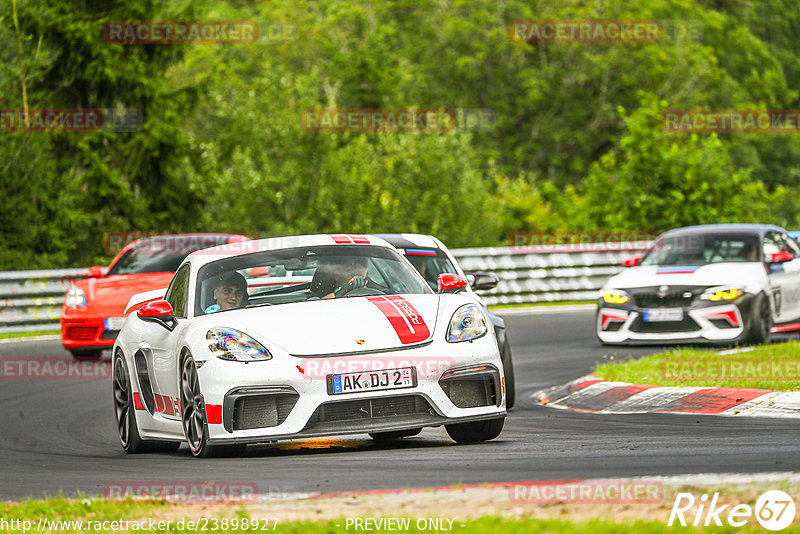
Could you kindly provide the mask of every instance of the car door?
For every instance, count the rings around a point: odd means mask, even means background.
[[[786,234],[778,231],[770,231],[765,234],[764,241],[764,255],[772,298],[773,317],[776,323],[783,323],[800,319],[800,250],[793,240],[789,239]],[[773,254],[786,253],[791,254],[792,259],[786,261],[772,262]]]
[[[166,328],[158,324],[152,324],[149,334],[146,339],[149,346],[146,351],[149,362],[149,366],[154,376],[153,391],[156,411],[166,418],[173,419],[180,419],[178,360],[181,344],[187,325],[189,282],[191,271],[190,264],[184,264],[176,273],[165,295],[165,299],[172,306],[177,322],[176,328],[171,332]]]

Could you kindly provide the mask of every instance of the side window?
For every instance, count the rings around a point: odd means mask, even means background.
[[[800,251],[797,246],[793,239],[789,238],[787,234],[779,234],[780,238],[780,247],[782,251],[790,252],[794,257],[798,257],[798,254]]]
[[[763,247],[764,257],[768,259],[771,255],[781,251],[784,244],[780,238],[780,234],[776,232],[770,231],[765,234]]]
[[[165,297],[165,300],[170,303],[177,317],[185,318],[187,315],[187,307],[190,269],[190,265],[187,264],[180,268],[174,277]]]

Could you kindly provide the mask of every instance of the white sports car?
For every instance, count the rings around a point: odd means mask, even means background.
[[[325,435],[368,433],[376,440],[416,435],[423,427],[443,425],[457,443],[494,439],[501,432],[506,414],[503,369],[495,334],[484,308],[467,294],[456,294],[467,286],[463,277],[446,273],[439,277],[438,292],[434,292],[409,262],[384,240],[371,236],[337,234],[266,239],[211,248],[190,254],[177,271],[163,299],[148,301],[128,316],[113,347],[113,392],[120,442],[127,452],[176,449],[185,441],[196,457],[240,452],[246,444]]]
[[[714,343],[767,342],[771,333],[800,329],[800,249],[782,228],[769,225],[737,224],[722,224],[681,228],[667,232],[657,239],[653,248],[642,258],[631,258],[624,263],[630,268],[611,278],[602,289],[598,301],[596,332],[600,341],[607,344],[634,343],[705,342]]]

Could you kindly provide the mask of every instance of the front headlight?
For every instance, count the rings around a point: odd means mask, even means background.
[[[270,360],[272,357],[271,353],[261,344],[249,336],[237,330],[229,328],[213,328],[207,332],[207,340],[209,349],[214,356],[223,360],[244,362],[263,361]]]
[[[744,294],[744,288],[733,286],[719,286],[707,289],[701,296],[701,299],[713,301],[732,300],[739,298]]]
[[[615,289],[610,289],[604,292],[603,298],[606,303],[615,304],[626,304],[629,300],[629,296],[626,291]]]
[[[447,331],[446,340],[452,343],[473,340],[485,335],[488,331],[484,316],[480,307],[474,304],[468,304],[458,308],[452,317]]]
[[[82,289],[73,286],[69,288],[65,298],[65,302],[66,306],[73,307],[87,307],[87,301],[85,293]]]

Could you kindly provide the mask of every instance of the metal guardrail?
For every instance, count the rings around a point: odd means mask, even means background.
[[[72,282],[87,277],[87,269],[49,270],[18,271],[0,272],[0,333],[19,332],[31,332],[58,329],[61,310],[66,292]]]
[[[652,242],[638,241],[634,242],[542,246],[454,249],[453,253],[465,271],[488,271],[498,275],[500,282],[494,290],[479,292],[486,304],[536,303],[594,299],[605,281],[622,269],[621,262],[633,254],[648,249]],[[65,294],[71,283],[87,276],[87,269],[77,269],[0,272],[0,333],[57,330]]]

